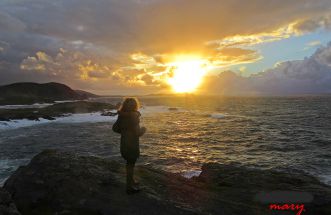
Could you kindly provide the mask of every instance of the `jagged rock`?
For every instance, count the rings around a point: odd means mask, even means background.
[[[10,121],[8,118],[4,117],[0,117],[0,121],[8,121],[6,122]]]
[[[100,114],[103,116],[115,116],[118,114],[116,112],[106,111],[105,111]]]
[[[125,190],[125,177],[124,164],[109,160],[96,157],[79,156],[79,155],[52,150],[47,150],[34,157],[28,165],[20,168],[6,181],[4,187],[11,195],[17,207],[22,214],[46,215],[51,214],[78,214],[86,215],[99,214],[103,215],[114,214],[206,214],[228,215],[279,214],[296,214],[296,212],[282,211],[270,211],[266,202],[256,201],[257,197],[262,191],[267,192],[277,190],[299,191],[309,193],[314,199],[310,202],[305,203],[305,211],[300,215],[331,215],[331,187],[322,184],[313,177],[299,173],[288,174],[272,171],[249,169],[232,165],[207,164],[203,166],[201,176],[190,179],[184,178],[178,174],[169,173],[147,167],[138,167],[136,173],[141,180],[143,192],[133,195],[126,195]]]
[[[49,120],[53,120],[57,117],[63,116],[67,114],[82,113],[88,113],[105,111],[114,110],[116,106],[111,104],[98,102],[82,101],[77,101],[73,102],[56,103],[52,105],[41,108],[31,108],[9,109],[0,109],[0,121],[4,121],[24,119],[33,120],[39,121],[40,118],[48,119]]]
[[[48,115],[44,115],[42,118],[49,120],[55,120],[55,118]]]
[[[10,194],[2,188],[0,188],[0,215],[20,215],[20,213],[18,212],[16,207],[11,198]]]
[[[174,107],[169,107],[168,110],[171,111],[178,111],[178,108]]]

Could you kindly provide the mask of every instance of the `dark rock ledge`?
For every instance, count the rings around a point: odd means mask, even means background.
[[[17,209],[14,203],[11,198],[10,194],[2,188],[0,188],[0,215],[20,215],[20,214]]]
[[[69,114],[82,113],[86,113],[101,112],[113,110],[117,108],[118,106],[106,103],[97,102],[83,101],[77,101],[73,102],[69,102],[57,103],[46,107],[40,108],[33,108],[11,109],[0,109],[0,122],[3,121],[18,120],[23,119],[34,120],[39,121],[40,117],[48,120],[53,120],[57,117],[65,116]]]
[[[137,174],[141,181],[143,192],[129,196],[124,192],[125,186],[125,173],[123,165],[113,161],[96,157],[81,156],[70,153],[66,153],[53,150],[47,150],[34,157],[28,165],[21,167],[5,182],[4,189],[11,194],[12,198],[21,214],[25,215],[34,214],[38,215],[63,214],[91,215],[130,214],[158,215],[167,214],[191,214],[246,215],[257,214],[261,215],[274,214],[296,214],[297,211],[270,211],[267,203],[256,200],[256,196],[261,192],[280,190],[306,192],[313,198],[305,203],[305,210],[301,215],[331,215],[331,188],[321,183],[316,179],[302,173],[287,174],[270,171],[252,170],[240,167],[215,164],[207,164],[203,166],[201,176],[190,179],[186,179],[177,174],[173,174],[145,167],[137,167]],[[15,210],[15,206],[11,201],[8,194],[4,194],[5,198],[1,197],[5,191],[0,190],[0,214],[18,214]]]

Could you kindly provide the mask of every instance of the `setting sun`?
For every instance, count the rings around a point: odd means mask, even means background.
[[[176,61],[168,65],[172,66],[172,71],[173,72],[172,76],[168,79],[168,82],[176,93],[187,93],[195,91],[197,87],[201,84],[203,76],[205,75],[207,70],[205,61],[198,59],[188,59],[186,60]]]

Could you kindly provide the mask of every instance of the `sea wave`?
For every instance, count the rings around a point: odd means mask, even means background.
[[[218,119],[222,119],[226,117],[226,114],[220,113],[213,113],[209,115],[211,118]]]
[[[64,103],[73,102],[82,101],[80,100],[64,100],[60,101],[54,101],[54,103],[36,103],[29,105],[0,105],[0,109],[18,109],[35,108],[42,108],[56,104],[60,103]]]
[[[331,186],[331,174],[320,174],[322,175],[317,175],[318,179],[323,183],[328,185]]]
[[[47,123],[87,123],[108,122],[112,122],[116,120],[118,116],[102,116],[100,112],[95,112],[92,113],[69,114],[61,117],[57,117],[53,120],[43,119],[45,118],[39,118],[39,120],[34,120],[24,119],[5,121],[0,121],[0,130],[13,129],[32,126],[39,125]],[[145,106],[140,110],[142,114],[146,114],[146,115],[165,112],[177,112],[184,111],[184,109],[175,107],[161,106]],[[35,104],[30,106],[32,109],[32,106],[37,107],[37,105],[48,105],[46,104]],[[14,109],[19,107],[24,108],[18,105],[11,108]],[[60,103],[61,101],[57,101]]]
[[[108,122],[112,122],[116,120],[118,116],[103,116],[102,117],[101,112],[93,112],[95,113],[90,113],[72,114],[60,117],[58,117],[53,120],[49,120],[41,118],[38,119],[40,120],[31,120],[25,119],[6,121],[0,121],[0,130],[11,129],[15,129],[23,127],[27,127],[32,126],[39,125],[47,123],[84,123],[88,122],[89,123]]]
[[[143,106],[140,110],[141,113],[144,114],[151,114],[158,113],[175,112],[183,112],[186,110],[180,107],[161,106]]]
[[[19,109],[34,108],[42,108],[53,105],[52,103],[34,103],[36,104],[28,105],[0,105],[0,109]]]
[[[29,162],[29,159],[1,159],[0,162],[0,186],[2,186],[5,181],[8,177],[8,174],[6,173],[9,173],[15,170],[18,166],[23,165]]]
[[[181,173],[182,176],[189,179],[193,177],[198,177],[200,175],[202,171],[200,170],[189,170],[191,171],[186,171]]]

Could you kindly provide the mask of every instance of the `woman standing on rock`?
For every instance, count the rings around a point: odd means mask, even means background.
[[[118,111],[118,117],[117,121],[113,124],[113,131],[121,134],[120,152],[122,156],[127,162],[126,166],[127,178],[127,188],[126,190],[128,194],[131,194],[139,192],[138,183],[134,179],[134,170],[135,164],[138,158],[140,153],[139,144],[139,139],[146,131],[146,127],[140,127],[139,122],[140,124],[140,119],[141,113],[138,111],[139,107],[139,101],[135,98],[125,98],[121,106]]]

